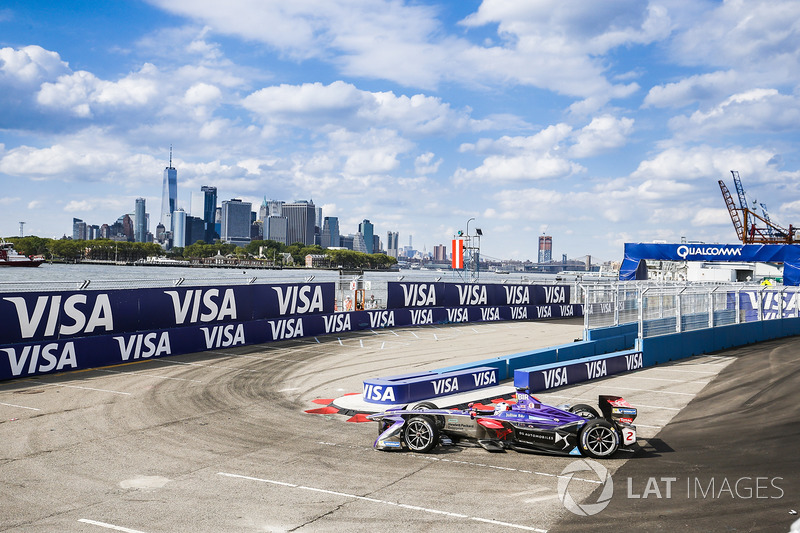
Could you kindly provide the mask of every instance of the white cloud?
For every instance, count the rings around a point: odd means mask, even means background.
[[[29,85],[37,85],[45,80],[53,79],[69,71],[68,64],[60,59],[59,54],[36,45],[29,45],[16,50],[10,47],[0,48],[0,67],[1,79],[7,79],[20,84]]]
[[[96,205],[90,201],[86,200],[74,200],[67,203],[64,207],[64,211],[71,213],[79,213],[90,212],[94,210]]]
[[[691,221],[692,226],[699,227],[732,224],[728,210],[724,208],[704,208],[698,210]]]
[[[416,173],[420,175],[436,174],[442,161],[441,159],[434,161],[435,154],[432,152],[426,152],[426,153],[419,155],[415,160],[414,164]]]
[[[604,115],[595,118],[575,136],[575,143],[569,150],[570,155],[577,158],[590,157],[625,145],[628,137],[633,130],[634,119],[622,118],[618,119],[610,115]]]

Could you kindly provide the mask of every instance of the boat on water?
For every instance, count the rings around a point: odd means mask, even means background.
[[[45,261],[44,257],[38,256],[28,257],[20,254],[14,249],[13,244],[2,239],[0,239],[0,267],[4,266],[27,267],[37,267]]]

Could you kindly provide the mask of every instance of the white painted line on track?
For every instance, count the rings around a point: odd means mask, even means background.
[[[547,530],[523,525],[496,521],[479,517],[474,517],[463,514],[395,502],[324,489],[299,485],[278,481],[235,474],[229,473],[219,472],[218,475],[280,486],[338,496],[374,503],[393,506],[411,510],[464,519],[488,523],[500,524],[506,527],[542,533],[547,533]]]
[[[116,391],[105,389],[94,388],[71,385],[68,385],[56,383],[52,383],[41,381],[35,380],[31,380],[31,382],[43,384],[53,386],[68,388],[72,388],[84,390],[88,390],[100,392],[105,392],[114,394],[125,395],[131,395],[133,393]]]
[[[693,370],[688,370],[669,368],[661,367],[656,370],[665,371],[675,372],[692,373],[700,373],[705,374],[716,375],[720,372],[711,371]],[[651,367],[652,369],[656,368]]]
[[[434,332],[433,338],[434,336],[434,340],[438,341],[439,340],[437,335]]]
[[[415,337],[419,339],[419,337],[415,332],[411,331],[410,333]]]
[[[359,339],[360,347],[363,348],[364,348],[363,339]]]
[[[92,520],[88,519],[78,519],[78,522],[80,522],[105,528],[108,529],[129,533],[143,533],[142,531],[124,527],[102,522]]]
[[[662,426],[654,426],[641,424],[637,422],[635,425],[638,429],[640,427],[642,428],[659,429],[659,430],[663,428]]]
[[[285,388],[287,389],[282,389],[277,392],[286,392],[300,390],[299,388]]]
[[[342,339],[337,337],[337,338],[339,345],[343,346],[343,344]]]
[[[128,372],[97,368],[96,371],[100,372],[116,374],[123,374],[144,376],[153,378],[157,379],[174,380],[191,382],[198,383],[203,383],[202,381],[189,379],[154,375],[147,372],[138,372],[136,371]]]
[[[319,344],[321,343],[319,339],[315,336],[314,339],[318,345]]]
[[[386,342],[382,342],[380,349],[382,349],[380,350],[384,349]]]
[[[31,410],[39,411],[42,409],[37,408],[24,406],[0,402],[0,405],[11,407],[24,409]]]
[[[235,367],[230,367],[218,365],[208,365],[202,364],[168,360],[169,359],[157,359],[156,361],[163,363],[180,365],[195,366],[213,369],[219,369],[239,371],[246,372],[263,372],[263,370],[247,369]],[[274,360],[280,360],[278,359],[271,359]],[[296,362],[295,360],[290,362]]]

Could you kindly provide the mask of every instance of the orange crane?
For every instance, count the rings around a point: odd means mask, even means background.
[[[738,238],[744,244],[791,244],[796,242],[792,225],[787,229],[776,224],[770,220],[764,208],[765,216],[761,216],[747,206],[743,189],[738,172],[731,170],[741,205],[737,207],[728,189],[722,180],[718,181],[719,186],[728,210]]]

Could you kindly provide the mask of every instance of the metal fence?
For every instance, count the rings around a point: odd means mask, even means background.
[[[753,321],[797,317],[800,300],[800,287],[766,286],[743,284],[674,284],[631,282],[620,282],[613,284],[584,286],[586,305],[584,311],[585,330],[624,324],[639,323],[639,337],[648,337]]]

